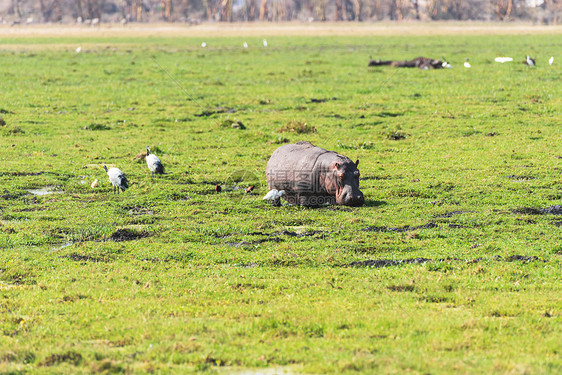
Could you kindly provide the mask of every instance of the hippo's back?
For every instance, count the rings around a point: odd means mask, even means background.
[[[294,182],[295,173],[311,173],[315,171],[318,158],[322,155],[334,152],[318,147],[307,141],[302,141],[297,143],[282,146],[275,150],[270,159],[267,165],[266,170],[268,184],[270,189],[287,189],[286,184],[290,182],[291,186]]]

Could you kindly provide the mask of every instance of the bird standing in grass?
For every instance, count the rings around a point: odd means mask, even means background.
[[[552,65],[554,61],[554,57],[552,57],[554,56],[550,57],[549,61],[548,59],[549,65]]]
[[[280,198],[285,195],[287,194],[284,190],[279,191],[276,189],[272,189],[264,196],[263,200],[267,200],[271,201],[272,205],[277,207],[281,205]]]
[[[163,174],[164,172],[164,168],[159,158],[155,155],[150,153],[150,150],[148,145],[146,148],[146,162],[150,171],[152,172],[152,175],[157,174]]]
[[[108,176],[110,181],[113,186],[114,194],[117,189],[118,194],[120,188],[123,192],[130,186],[125,175],[120,169],[116,168],[112,168],[108,169],[104,163],[104,168]]]
[[[467,68],[471,68],[471,64],[468,62],[468,58],[466,58],[466,61],[464,63],[464,67]]]
[[[526,58],[526,60],[524,62],[525,65],[531,66],[535,66],[536,64],[536,63],[535,59],[534,59],[527,55]]]

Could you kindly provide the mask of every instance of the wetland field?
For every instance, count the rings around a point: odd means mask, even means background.
[[[497,27],[464,34],[462,24],[450,32],[422,32],[413,25],[407,32],[354,26],[361,31],[315,32],[308,27],[285,33],[225,28],[224,32],[133,32],[54,32],[55,28],[0,31],[0,374],[156,373],[282,374],[560,374],[562,365],[562,31]],[[273,151],[281,145],[304,140],[359,160],[364,207],[274,207],[261,198],[268,192],[264,167]],[[453,69],[424,70],[366,66],[370,59],[404,60],[422,56],[448,60]],[[102,165],[121,168],[131,185],[124,193],[115,195]],[[151,176],[142,154],[148,145],[167,168],[163,176]],[[523,65],[526,55],[536,58],[536,67]],[[504,55],[515,61],[501,64],[493,59]]]

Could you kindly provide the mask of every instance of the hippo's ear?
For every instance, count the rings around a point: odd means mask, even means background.
[[[356,167],[357,167],[359,163],[359,159],[357,159],[355,163]]]
[[[334,164],[334,169],[338,170],[340,166],[341,165],[337,162],[335,163]]]

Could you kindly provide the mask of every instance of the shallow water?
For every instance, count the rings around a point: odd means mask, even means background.
[[[73,245],[73,242],[69,242],[64,242],[57,245],[52,249],[55,251],[57,251],[70,246]]]
[[[44,186],[46,187],[35,189],[28,189],[28,192],[34,195],[38,195],[38,196],[56,193],[59,194],[65,193],[62,191],[54,190],[57,188],[54,186]]]

